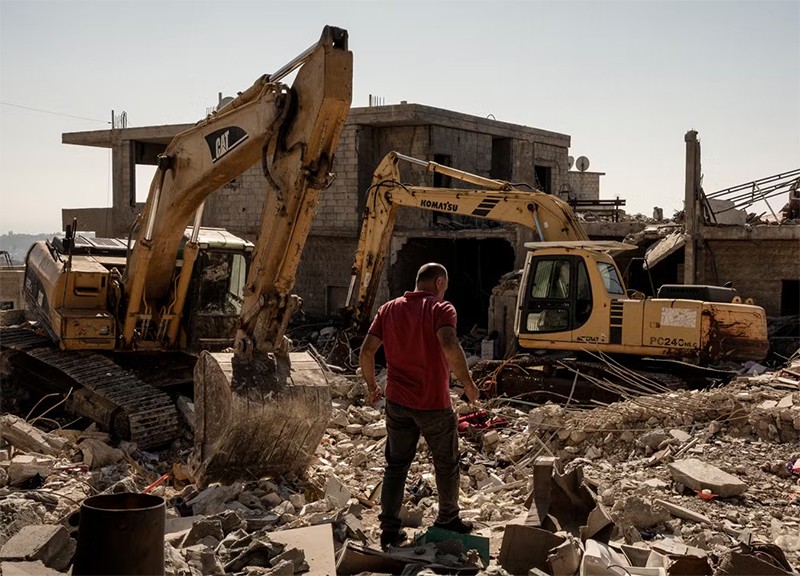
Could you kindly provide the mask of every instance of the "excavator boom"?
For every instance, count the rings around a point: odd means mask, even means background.
[[[532,230],[544,241],[564,240],[589,241],[568,204],[556,197],[536,190],[523,190],[505,181],[486,178],[439,164],[420,160],[391,151],[383,159],[373,174],[372,184],[367,194],[361,232],[355,258],[347,301],[345,329],[355,326],[359,334],[365,333],[393,232],[398,206],[406,206],[522,225]],[[482,188],[478,189],[437,188],[403,185],[400,180],[400,160],[422,166],[431,172],[440,173]]]
[[[273,324],[271,319],[287,306],[285,302],[265,309],[258,302],[275,294],[288,301],[298,261],[316,206],[316,195],[324,186],[332,166],[333,154],[351,103],[352,54],[347,48],[347,31],[326,26],[319,41],[276,73],[263,76],[231,102],[173,140],[159,161],[124,278],[124,290],[128,298],[122,333],[125,346],[164,345],[165,335],[170,335],[166,347],[174,346],[187,284],[172,282],[183,233],[194,217],[197,230],[205,197],[254,165],[261,163],[271,188],[263,208],[261,228],[247,284],[242,322],[244,334],[251,338],[260,330],[272,344],[281,340],[286,317]],[[190,274],[195,238],[184,249],[184,270]],[[291,88],[279,82],[286,74],[299,68]],[[262,317],[261,328],[254,327],[255,317]]]

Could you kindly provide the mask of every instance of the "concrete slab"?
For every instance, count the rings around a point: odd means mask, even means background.
[[[560,545],[566,540],[562,537],[543,529],[525,525],[527,514],[509,522],[506,526],[498,559],[498,563],[507,571],[513,574],[524,574],[532,568],[537,568],[549,573],[550,568],[547,562],[547,557],[552,549]]]
[[[736,477],[716,467],[697,459],[691,458],[677,461],[668,465],[672,478],[676,481],[694,490],[701,490],[708,489],[722,498],[743,494],[748,488],[747,484]]]
[[[65,576],[66,573],[57,571],[47,567],[40,561],[32,562],[0,562],[0,573],[4,576]]]
[[[274,542],[284,544],[289,548],[298,548],[304,551],[306,561],[309,567],[309,573],[322,576],[329,575],[336,576],[336,563],[333,544],[333,533],[331,524],[322,524],[314,526],[273,532],[269,532],[269,539]]]
[[[0,561],[42,561],[45,565],[50,565],[53,558],[57,556],[59,552],[70,540],[68,530],[62,525],[30,525],[23,528],[6,542],[0,549]]]

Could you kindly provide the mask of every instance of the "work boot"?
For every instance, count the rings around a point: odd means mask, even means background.
[[[381,533],[380,542],[382,550],[385,550],[390,547],[396,547],[407,539],[407,534],[403,529],[398,531],[384,531]]]
[[[446,523],[435,522],[434,527],[462,534],[467,534],[471,532],[473,528],[473,523],[468,520],[463,520],[458,517],[451,521]]]

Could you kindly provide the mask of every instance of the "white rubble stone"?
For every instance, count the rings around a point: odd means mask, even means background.
[[[300,510],[307,504],[306,499],[304,494],[298,493],[290,495],[289,500],[295,509]]]
[[[287,514],[295,514],[295,508],[290,501],[284,501],[279,504],[271,509],[270,512],[278,515]]]
[[[365,426],[362,431],[364,435],[375,438],[380,438],[386,436],[387,434],[385,423],[385,421],[381,421],[379,422],[374,422]]]
[[[13,457],[8,467],[7,471],[9,479],[8,483],[13,486],[18,485],[37,475],[45,478],[50,475],[52,469],[56,462],[53,458],[33,455],[18,455]]]
[[[673,429],[669,431],[669,434],[679,442],[682,443],[688,442],[691,438],[690,434],[682,430],[678,429]]]

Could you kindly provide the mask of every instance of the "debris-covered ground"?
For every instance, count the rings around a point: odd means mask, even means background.
[[[365,405],[364,383],[356,375],[331,375],[335,405],[327,432],[306,477],[264,478],[198,490],[189,477],[190,430],[167,451],[148,453],[126,442],[118,443],[93,427],[80,431],[56,428],[41,406],[31,414],[0,416],[0,558],[3,574],[67,574],[76,550],[81,502],[97,494],[146,492],[166,499],[165,558],[167,575],[338,573],[528,573],[531,569],[550,574],[780,574],[800,570],[800,359],[776,371],[738,378],[724,386],[706,390],[684,390],[635,397],[589,410],[554,404],[535,406],[511,399],[486,400],[477,412],[460,401],[460,389],[452,389],[462,432],[462,516],[475,521],[476,531],[468,538],[430,531],[437,510],[432,463],[423,442],[409,474],[404,520],[415,543],[383,554],[379,548],[378,511],[385,431],[382,409]]]

